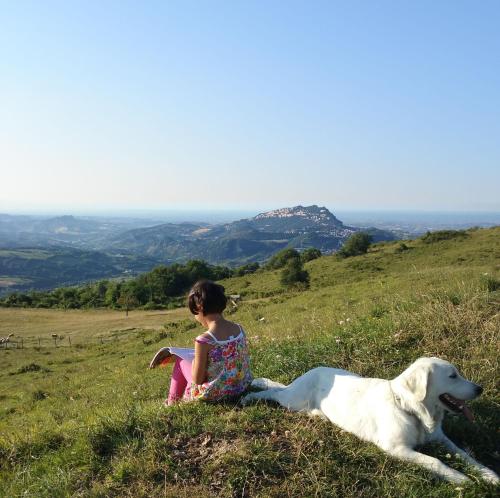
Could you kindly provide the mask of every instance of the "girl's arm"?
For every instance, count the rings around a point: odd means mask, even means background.
[[[208,353],[210,349],[210,345],[206,343],[201,343],[195,340],[195,355],[194,360],[192,366],[192,381],[196,384],[202,384],[206,380],[207,374]]]

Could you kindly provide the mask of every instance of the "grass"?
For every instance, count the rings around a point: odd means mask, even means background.
[[[188,318],[188,313],[184,310],[175,310],[167,312],[159,310],[148,311],[138,310],[130,311],[128,318],[124,311],[106,310],[62,310],[15,308],[0,308],[0,335],[6,335],[11,332],[16,334],[11,340],[21,341],[21,337],[25,345],[37,345],[39,337],[44,344],[53,345],[52,333],[66,338],[59,346],[69,346],[67,338],[71,337],[72,345],[80,343],[84,345],[101,339],[122,338],[126,340],[130,337],[128,332],[142,330],[164,330],[165,324]]]
[[[23,337],[25,349],[0,350],[0,496],[82,496],[97,497],[186,496],[258,497],[299,496],[344,497],[496,497],[499,489],[478,480],[475,473],[433,445],[422,449],[470,475],[475,483],[458,488],[436,479],[424,469],[393,460],[373,445],[365,443],[326,422],[262,403],[242,409],[234,403],[206,404],[197,402],[166,409],[161,406],[168,384],[169,370],[146,371],[151,356],[163,344],[190,345],[196,333],[185,310],[122,313],[111,311],[71,311],[0,309],[0,336],[11,332]],[[244,299],[230,318],[243,324],[250,341],[254,373],[287,383],[318,364],[336,366],[369,376],[392,378],[420,355],[436,355],[454,362],[464,375],[484,385],[484,396],[470,404],[477,418],[473,425],[462,418],[448,417],[444,427],[450,436],[479,460],[499,472],[500,414],[497,382],[499,369],[500,292],[498,286],[500,228],[467,232],[467,236],[426,244],[419,240],[405,242],[409,249],[395,253],[399,243],[377,245],[367,255],[339,261],[327,256],[305,264],[311,276],[311,289],[299,292],[284,292],[279,285],[279,272],[262,272],[224,281],[228,293],[240,293]],[[65,337],[54,347],[52,332]],[[38,348],[37,336],[47,339]]]
[[[41,260],[49,258],[51,256],[51,252],[49,251],[37,249],[0,249],[0,257],[14,257],[26,259],[39,259]]]

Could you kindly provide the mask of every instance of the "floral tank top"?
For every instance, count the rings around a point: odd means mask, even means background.
[[[200,343],[206,343],[212,346],[208,354],[207,381],[202,384],[192,384],[190,391],[190,398],[214,401],[227,397],[238,395],[245,391],[253,379],[250,369],[248,348],[245,334],[240,324],[239,326],[240,332],[238,336],[224,341],[219,341],[209,332],[210,337],[197,336],[196,341]]]

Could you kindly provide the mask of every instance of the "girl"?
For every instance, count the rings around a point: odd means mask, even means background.
[[[169,393],[166,403],[170,405],[180,400],[193,400],[198,399],[214,401],[238,395],[245,391],[253,379],[250,369],[247,344],[245,334],[241,326],[225,319],[222,314],[227,302],[224,287],[209,280],[201,280],[194,285],[188,296],[188,306],[195,319],[208,330],[196,338],[194,359],[192,363],[185,359],[177,358],[173,371]]]

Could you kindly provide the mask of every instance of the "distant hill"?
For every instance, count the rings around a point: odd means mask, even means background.
[[[150,258],[143,257],[139,258],[132,255],[117,256],[95,251],[88,251],[72,248],[60,247],[42,249],[32,248],[0,249],[0,294],[16,290],[39,289],[48,289],[59,286],[78,284],[83,282],[105,278],[130,276],[147,271],[160,263]]]
[[[328,230],[339,228],[344,228],[343,223],[336,218],[327,208],[314,205],[306,207],[300,206],[289,208],[283,208],[259,214],[251,219],[255,227],[264,230],[296,231],[297,230],[317,230],[321,228]]]
[[[116,219],[66,216],[50,217],[16,216],[0,214],[0,294],[15,290],[42,289],[85,282],[91,280],[132,275],[150,270],[160,264],[184,263],[191,259],[202,259],[212,264],[222,264],[234,267],[248,263],[265,261],[280,249],[291,247],[301,250],[313,246],[327,254],[338,250],[347,238],[362,229],[346,226],[326,208],[313,205],[283,208],[259,214],[255,217],[222,224],[194,223],[167,223],[150,225],[152,220]],[[373,237],[374,241],[393,240],[397,238],[392,232],[372,228],[366,229]]]
[[[231,265],[235,265],[268,259],[275,252],[285,247],[292,247],[300,250],[309,247],[315,247],[328,254],[339,249],[347,238],[362,229],[346,226],[326,208],[313,205],[308,207],[300,206],[283,208],[259,214],[255,217],[218,225],[184,223],[180,224],[168,224],[132,230],[118,235],[107,242],[101,249],[113,252],[117,251],[134,254],[144,254],[166,262],[183,261],[194,258],[203,259],[213,264],[221,263]],[[372,228],[368,230],[376,241],[397,239],[392,232]]]
[[[137,227],[144,227],[155,223],[147,220],[128,218],[89,217],[61,216],[54,217],[40,216],[12,215],[0,213],[0,248],[10,248],[33,247],[44,248],[48,246],[68,246],[91,250],[96,249],[111,237]]]

